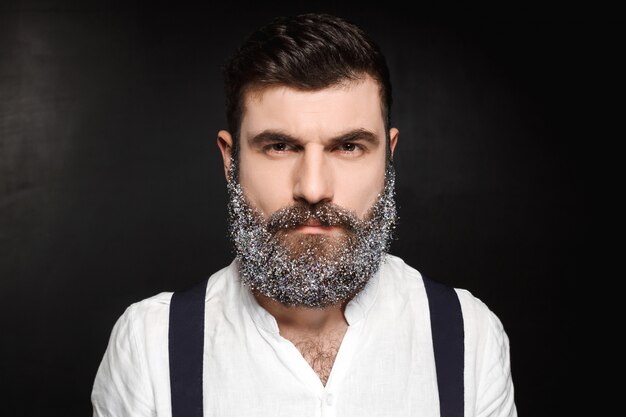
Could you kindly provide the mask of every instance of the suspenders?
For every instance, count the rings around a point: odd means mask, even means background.
[[[187,290],[173,293],[170,306],[169,329],[169,351],[172,417],[203,417],[203,392],[204,313],[205,297],[208,278]],[[464,340],[463,319],[459,301],[454,289],[424,277],[424,282],[429,304],[432,336],[440,403],[440,417],[464,417]]]
[[[203,417],[203,371],[205,296],[208,278],[184,291],[173,293],[170,305],[169,328],[168,338],[172,413],[172,417]]]
[[[432,338],[436,367],[441,417],[464,417],[464,333],[462,312],[459,300],[454,289],[424,277],[424,282],[429,304]]]

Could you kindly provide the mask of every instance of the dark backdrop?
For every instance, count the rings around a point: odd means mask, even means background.
[[[579,249],[585,233],[584,180],[580,170],[581,143],[576,126],[581,56],[589,47],[588,28],[570,20],[522,17],[493,19],[449,14],[445,20],[426,19],[425,14],[381,5],[369,7],[341,2],[313,6],[250,7],[239,2],[212,8],[161,3],[42,2],[4,4],[0,18],[0,290],[1,298],[0,389],[3,416],[82,416],[91,414],[89,397],[94,377],[114,322],[129,304],[160,292],[180,289],[222,268],[232,260],[225,222],[226,191],[215,132],[225,127],[220,64],[249,31],[276,15],[310,11],[332,11],[361,25],[377,39],[388,57],[394,88],[393,124],[401,130],[396,159],[400,224],[392,252],[434,279],[472,291],[500,317],[510,338],[513,376],[519,413],[528,416],[567,415],[571,404],[564,388],[575,375],[568,365],[574,361],[572,296],[580,277]]]

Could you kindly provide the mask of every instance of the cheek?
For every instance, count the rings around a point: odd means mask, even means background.
[[[374,163],[365,166],[349,169],[342,169],[338,170],[335,192],[335,203],[348,209],[355,211],[359,218],[363,218],[367,212],[375,203],[379,194],[383,191],[384,183],[384,163],[379,166]]]
[[[264,217],[266,218],[277,210],[291,203],[291,187],[289,183],[289,176],[286,167],[281,167],[276,164],[269,164],[257,161],[252,158],[240,158],[239,173],[239,180],[246,198],[251,205],[262,211]]]

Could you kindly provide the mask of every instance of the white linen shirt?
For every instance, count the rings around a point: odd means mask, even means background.
[[[325,387],[292,342],[280,336],[276,319],[260,306],[240,280],[236,261],[211,276],[208,282],[205,301],[204,388],[204,416],[209,417],[282,417],[333,417],[338,416],[439,417],[439,402],[427,298],[420,273],[395,256],[387,255],[381,267],[364,288],[345,308],[345,318],[349,324]],[[107,349],[96,376],[92,393],[93,415],[97,417],[171,416],[168,351],[168,324],[171,293],[162,293],[129,306],[114,326]],[[465,344],[465,417],[516,416],[509,362],[509,342],[500,322],[485,304],[465,290],[457,290],[464,318]]]

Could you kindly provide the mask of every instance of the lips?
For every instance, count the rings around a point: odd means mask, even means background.
[[[294,228],[295,231],[302,233],[312,234],[316,234],[327,233],[332,231],[337,228],[337,226],[325,225],[317,219],[311,218],[304,222]]]

